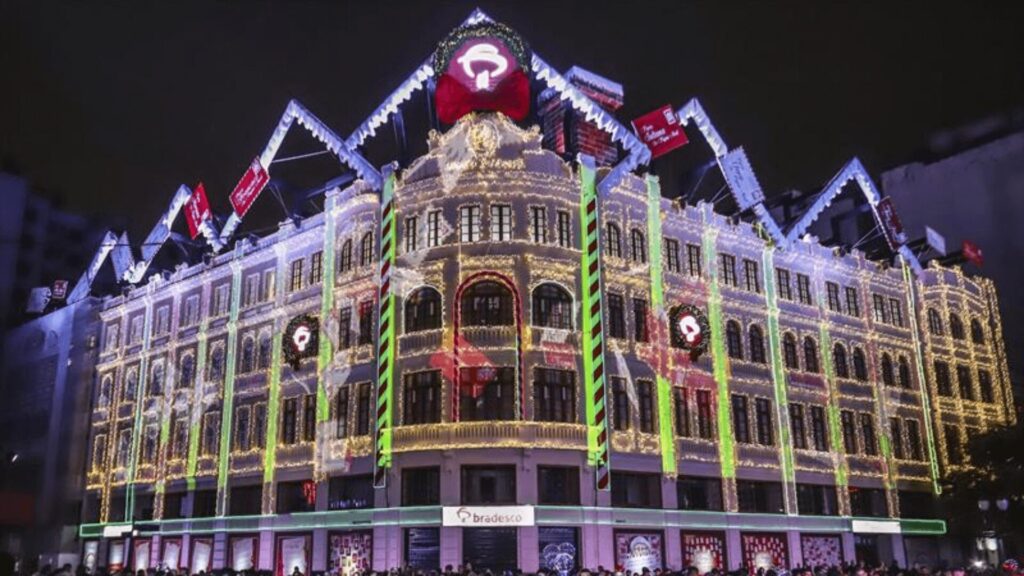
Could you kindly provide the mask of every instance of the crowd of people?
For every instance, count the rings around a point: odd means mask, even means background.
[[[862,563],[852,563],[828,566],[802,567],[748,570],[713,570],[704,576],[1024,576],[1024,572],[1016,562],[1010,562],[998,566],[976,563],[966,567],[932,567],[915,564],[909,567],[901,567],[894,563],[889,565],[869,566]],[[448,565],[442,570],[425,570],[408,567],[397,568],[386,571],[366,571],[344,576],[534,576],[519,570],[494,570],[467,565],[456,566]],[[567,573],[543,569],[537,571],[536,576],[702,576],[696,567],[688,567],[680,570],[644,568],[640,573],[618,569],[613,570],[600,566],[595,569],[584,569]],[[21,576],[93,576],[108,575],[108,571],[101,569],[91,571],[80,565],[74,569],[69,563],[56,569],[46,564],[35,571],[25,572]],[[109,574],[109,576],[190,576],[187,570],[159,568],[134,572],[127,568]],[[202,571],[191,576],[273,576],[273,571],[223,569],[208,572]],[[338,573],[314,571],[308,575],[296,569],[288,576],[342,576]]]

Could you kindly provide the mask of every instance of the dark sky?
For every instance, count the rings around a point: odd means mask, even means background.
[[[260,152],[290,98],[298,98],[344,137],[478,4],[473,2],[355,3],[305,1],[279,2],[73,2],[0,0],[0,156],[16,165],[46,194],[62,197],[68,207],[127,222],[137,242],[144,235],[179,184],[204,180],[215,210],[228,211],[226,196],[252,157]],[[561,70],[575,63],[625,84],[627,103],[619,119],[625,121],[668,102],[678,106],[697,95],[730,146],[744,145],[767,191],[819,186],[852,156],[859,155],[874,174],[914,157],[930,132],[1024,103],[1024,46],[1019,3],[870,1],[740,2],[674,0],[666,3],[614,2],[478,2],[487,13],[519,30],[538,53]],[[426,135],[415,132],[409,138],[420,144]]]

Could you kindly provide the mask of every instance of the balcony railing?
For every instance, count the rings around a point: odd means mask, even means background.
[[[515,326],[468,326],[460,329],[462,339],[467,343],[477,348],[494,348],[511,347],[515,345],[516,339],[516,330]]]
[[[586,450],[586,427],[580,424],[540,422],[500,421],[496,422],[489,421],[401,426],[394,429],[393,444],[395,453],[428,450],[441,450],[465,448],[499,448],[504,447],[531,448],[551,448],[581,450]]]

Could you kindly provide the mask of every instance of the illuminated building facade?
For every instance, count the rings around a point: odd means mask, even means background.
[[[570,571],[574,567],[786,566],[863,558],[904,563],[926,553],[944,523],[919,517],[935,488],[940,466],[962,464],[965,435],[1014,419],[993,285],[951,269],[914,267],[900,254],[896,267],[822,246],[796,227],[786,236],[763,215],[756,224],[662,198],[657,178],[633,173],[640,162],[602,166],[585,154],[570,162],[544,146],[540,128],[524,129],[500,113],[471,112],[429,139],[429,152],[398,171],[391,166],[326,193],[326,210],[257,240],[240,240],[202,264],[184,266],[103,301],[82,528],[83,554],[100,565],[224,567],[306,572],[459,565]],[[636,160],[621,134],[534,54],[533,69],[585,120],[594,118]],[[694,100],[678,116],[705,136],[719,158],[727,149]],[[936,361],[970,377],[940,390]],[[287,112],[306,127],[319,125],[294,104]],[[870,182],[856,162],[841,181]],[[963,339],[948,325],[954,314],[962,320]],[[928,330],[936,313],[942,334]]]

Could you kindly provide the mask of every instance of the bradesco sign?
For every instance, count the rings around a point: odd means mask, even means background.
[[[476,527],[531,526],[535,525],[534,510],[533,506],[496,506],[492,507],[470,506],[451,506],[442,508],[443,526],[458,527]]]

